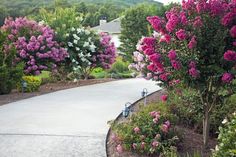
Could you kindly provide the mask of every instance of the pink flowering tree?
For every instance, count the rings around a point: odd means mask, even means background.
[[[190,0],[186,1],[183,1],[181,7],[175,7],[168,11],[165,17],[151,16],[153,17],[146,17],[155,31],[152,37],[146,37],[142,39],[138,47],[139,51],[144,54],[147,61],[146,70],[147,77],[161,82],[163,86],[168,87],[180,81],[189,87],[196,89],[201,100],[204,112],[203,115],[203,131],[204,145],[207,146],[209,135],[209,119],[211,111],[218,102],[228,96],[232,95],[235,91],[234,81],[236,72],[236,1],[234,0],[229,1],[215,0]]]
[[[17,51],[16,57],[14,62],[16,63],[21,62],[25,62],[24,73],[27,74],[38,75],[44,70],[56,70],[57,64],[64,60],[68,55],[67,51],[58,44],[54,39],[54,31],[49,27],[38,23],[32,20],[25,18],[20,17],[15,19],[9,18],[5,20],[5,24],[0,28],[8,33],[8,40],[13,43]],[[8,51],[6,44],[5,51]]]
[[[84,79],[87,79],[94,68],[99,67],[103,68],[104,69],[109,69],[111,66],[115,61],[116,53],[116,49],[114,44],[111,40],[111,37],[106,33],[97,34],[97,33],[88,29],[82,28],[71,28],[70,32],[66,35],[68,36],[67,48],[70,55],[70,59],[74,73],[77,74],[81,75]]]

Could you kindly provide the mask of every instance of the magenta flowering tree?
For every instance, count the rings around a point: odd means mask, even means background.
[[[25,18],[20,17],[15,19],[9,18],[5,20],[5,24],[0,28],[8,33],[8,40],[13,43],[16,48],[17,52],[16,56],[15,63],[21,62],[25,62],[24,73],[27,74],[37,75],[41,73],[42,70],[56,70],[57,64],[64,60],[68,55],[66,50],[59,45],[54,39],[54,31],[49,27],[38,23],[32,20]],[[7,49],[4,50],[7,51]]]
[[[172,82],[180,81],[186,85],[197,90],[202,103],[204,112],[203,121],[203,131],[204,145],[207,146],[209,134],[209,117],[212,110],[219,101],[232,94],[235,93],[235,87],[232,79],[235,79],[236,69],[236,0],[227,1],[220,0],[184,0],[181,7],[175,7],[166,13],[166,17],[151,16],[146,18],[156,32],[150,37],[146,37],[142,39],[138,47],[140,52],[144,54],[147,59],[147,78],[151,78],[158,81],[161,81],[163,86],[169,87],[174,84]],[[221,93],[223,89],[224,94]]]
[[[101,34],[100,32],[100,50],[98,51],[99,55],[98,53],[97,57],[99,61],[98,64],[99,65],[104,68],[106,69],[110,69],[112,64],[115,62],[116,54],[116,48],[114,44],[114,42],[112,42],[111,37],[108,33],[106,33],[102,32]]]

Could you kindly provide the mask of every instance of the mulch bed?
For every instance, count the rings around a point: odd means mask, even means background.
[[[114,81],[114,79],[91,79],[87,80],[80,80],[76,82],[65,82],[65,81],[53,83],[49,83],[42,85],[38,91],[30,93],[22,93],[16,90],[14,90],[9,94],[4,95],[0,95],[0,106],[9,103],[24,99],[28,98],[45,94],[61,90],[77,87],[82,86],[95,84],[107,82]]]
[[[211,153],[211,149],[215,148],[216,142],[217,144],[216,139],[210,139],[209,142],[209,148],[207,151],[203,151],[203,142],[202,135],[194,132],[194,130],[180,125],[179,124],[176,128],[182,135],[182,142],[178,144],[178,153],[179,153],[181,157],[183,154],[186,155],[186,153],[192,154],[195,152],[200,152],[202,157],[209,157]],[[107,149],[107,156],[110,157],[149,157],[151,156],[137,154],[133,152],[128,152],[124,151],[122,154],[117,153],[116,149],[116,145],[117,145],[112,139],[112,134],[113,134],[112,130],[110,130],[107,136],[107,141],[106,145]],[[147,103],[156,103],[160,100],[160,96],[166,92],[162,90],[161,90],[154,93],[147,97]],[[130,108],[134,111],[132,112],[134,112],[138,111],[141,105],[143,105],[143,100],[142,100],[140,101],[139,101]],[[127,120],[121,116],[120,116],[116,118],[116,122],[121,122]],[[156,157],[154,154],[152,157]]]

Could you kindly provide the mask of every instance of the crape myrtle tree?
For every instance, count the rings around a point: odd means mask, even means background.
[[[206,147],[208,142],[210,121],[209,120],[210,114],[215,105],[223,100],[228,96],[234,94],[236,90],[235,88],[236,62],[236,0],[189,0],[187,1],[183,1],[181,7],[173,7],[170,11],[166,12],[166,17],[161,17],[155,16],[147,17],[147,19],[155,31],[154,36],[142,38],[137,47],[140,52],[135,52],[135,58],[138,64],[132,66],[142,70],[147,76],[147,78],[162,82],[162,85],[169,88],[175,84],[181,82],[187,86],[197,90],[200,98],[203,111],[203,132],[204,146]]]
[[[48,26],[35,22],[37,21],[27,19],[27,18],[20,17],[15,19],[11,18],[7,18],[4,24],[0,29],[8,34],[6,41],[14,44],[16,51],[16,57],[14,61],[15,65],[20,62],[25,62],[24,73],[28,75],[38,75],[44,70],[52,70],[56,71],[57,64],[65,59],[68,55],[67,51],[63,48],[62,48],[58,42],[54,40],[55,35],[53,30]],[[4,51],[8,52],[8,45],[4,45]]]
[[[116,54],[116,49],[114,44],[111,40],[111,36],[106,33],[102,33],[98,34],[95,32],[89,29],[81,28],[76,28],[72,27],[68,34],[66,34],[68,38],[67,41],[67,47],[73,71],[75,74],[79,74],[82,78],[87,79],[94,68],[99,67],[103,68],[104,69],[109,69],[114,62],[115,62]]]

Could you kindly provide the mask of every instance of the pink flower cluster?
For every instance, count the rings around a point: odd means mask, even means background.
[[[225,52],[224,55],[224,59],[228,61],[236,61],[236,52],[231,50],[229,50]]]
[[[199,57],[199,53],[203,53],[205,49],[209,49],[199,40],[204,40],[205,36],[200,33],[203,29],[207,29],[206,25],[211,27],[209,20],[223,24],[219,27],[229,31],[227,38],[231,38],[226,42],[232,42],[232,45],[228,44],[226,46],[226,51],[223,56],[225,60],[231,62],[232,67],[227,68],[223,67],[221,63],[217,65],[230,72],[230,68],[236,67],[236,54],[235,50],[236,44],[236,1],[234,0],[227,1],[215,0],[205,1],[207,0],[183,0],[182,7],[174,7],[166,12],[166,17],[164,18],[156,16],[147,17],[147,20],[156,32],[150,37],[143,37],[139,43],[138,51],[143,54],[147,64],[143,69],[146,70],[147,78],[150,79],[161,81],[166,85],[172,85],[172,79],[179,79],[178,76],[187,74],[192,81],[197,81],[207,73],[201,72],[201,71],[204,66],[196,65],[202,63],[202,59],[208,63],[208,56],[206,55],[202,58],[196,58]],[[226,81],[236,77],[229,75],[224,75],[226,76],[221,78],[224,83],[229,83],[232,81]],[[217,61],[221,60],[219,56]],[[215,74],[219,77],[221,74]],[[176,51],[179,52],[178,57]]]
[[[149,113],[152,118],[153,116],[153,121],[156,125],[157,124],[161,116],[159,111],[153,111]]]
[[[194,78],[195,78],[199,77],[200,73],[196,68],[196,62],[194,61],[190,61],[189,66],[189,75],[193,77]]]
[[[161,97],[160,97],[162,101],[162,102],[166,102],[168,98],[168,95],[164,94],[165,95],[161,95]]]
[[[102,67],[106,69],[109,69],[114,62],[115,62],[116,54],[116,48],[114,44],[115,43],[111,41],[111,36],[106,33],[100,33],[100,42],[102,49],[97,56],[99,64],[101,64]]]
[[[165,114],[162,115],[160,111],[152,110],[154,111],[148,112],[143,112],[135,114],[133,118],[128,122],[123,123],[122,122],[120,128],[118,125],[116,129],[113,130],[118,134],[113,134],[112,137],[113,141],[116,145],[115,150],[116,148],[116,152],[121,153],[125,150],[129,150],[134,151],[140,153],[140,152],[150,154],[159,153],[163,152],[166,143],[172,145],[174,144],[169,142],[171,139],[173,143],[174,136],[171,133],[171,124],[169,120],[167,120]],[[120,138],[117,137],[120,136]]]
[[[166,121],[166,123],[165,121],[163,125],[162,123],[161,129],[164,133],[168,133],[168,132],[170,128],[170,121]]]
[[[132,69],[138,71],[138,72],[142,72],[144,69],[146,64],[145,63],[145,56],[141,53],[137,51],[133,52],[133,59],[135,62],[136,63],[132,63],[127,67],[131,70]]]
[[[14,20],[11,18],[6,19],[4,24],[1,29],[5,30],[9,33],[8,40],[14,44],[17,50],[17,57],[14,62],[25,62],[25,66],[24,71],[27,74],[31,74],[36,75],[40,74],[42,70],[56,69],[56,64],[64,60],[68,55],[67,51],[58,44],[54,39],[54,31],[47,26],[41,25],[34,21],[26,18],[19,17]]]
[[[231,83],[234,78],[234,75],[230,73],[224,73],[222,77],[222,81],[225,83]]]

